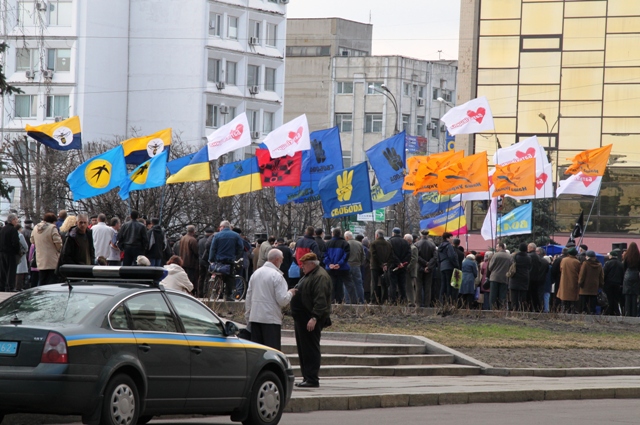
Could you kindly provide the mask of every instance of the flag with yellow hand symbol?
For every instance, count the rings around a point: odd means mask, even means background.
[[[324,211],[324,217],[334,218],[348,215],[364,213],[373,211],[372,204],[368,168],[368,164],[364,162],[353,167],[331,173],[321,179],[319,183],[319,191]]]

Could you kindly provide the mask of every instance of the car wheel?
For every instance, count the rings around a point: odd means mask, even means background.
[[[151,421],[153,417],[154,416],[147,415],[146,416],[142,416],[138,418],[137,425],[144,425]]]
[[[251,391],[249,403],[249,413],[247,419],[242,423],[245,425],[275,425],[280,421],[284,408],[284,395],[281,382],[275,373],[268,371],[264,371],[258,377]]]
[[[104,396],[103,408],[101,418],[101,425],[137,425],[140,406],[140,401],[138,391],[135,383],[128,375],[120,374],[113,377],[109,382],[106,388]]]

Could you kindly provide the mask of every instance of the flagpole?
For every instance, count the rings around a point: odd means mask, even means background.
[[[162,225],[163,209],[164,200],[165,194],[166,182],[165,184],[162,188],[160,204],[159,213],[159,220],[161,225]]]
[[[601,189],[602,179],[601,177],[600,181],[597,194],[594,198],[592,204],[587,220],[584,225],[584,228],[578,244],[578,248],[581,245],[588,226],[588,224],[594,208],[596,200],[599,196],[600,191]]]

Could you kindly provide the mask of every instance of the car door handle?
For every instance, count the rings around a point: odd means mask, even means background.
[[[138,345],[139,349],[145,352],[146,352],[150,351],[151,347],[148,344],[144,343],[146,344],[142,344]]]
[[[190,351],[191,351],[196,354],[200,354],[202,353],[202,349],[199,347],[190,347]]]

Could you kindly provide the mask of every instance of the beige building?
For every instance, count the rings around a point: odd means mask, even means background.
[[[472,151],[494,153],[497,146],[496,137],[503,148],[536,134],[545,147],[554,166],[554,181],[564,178],[564,168],[579,151],[613,144],[612,154],[599,197],[595,203],[588,231],[598,233],[603,237],[637,232],[640,228],[639,188],[637,178],[640,167],[640,111],[637,107],[640,89],[640,1],[620,0],[596,0],[590,1],[560,0],[539,1],[521,0],[462,0],[461,9],[459,74],[457,104],[479,96],[487,96],[495,119],[495,133],[456,138],[459,146],[463,142]],[[557,203],[557,217],[564,230],[571,230],[581,209],[588,215],[594,198],[574,196],[559,199]],[[479,230],[485,213],[477,210],[473,216],[472,229]]]
[[[287,42],[285,106],[285,121],[292,119],[302,113],[307,113],[311,131],[336,126],[340,127],[343,152],[346,167],[366,160],[364,151],[398,131],[406,130],[408,134],[426,138],[429,142],[421,146],[424,152],[437,152],[445,149],[445,136],[440,118],[449,108],[448,104],[435,100],[440,96],[448,102],[454,102],[455,98],[457,66],[457,61],[426,61],[396,56],[371,56],[372,25],[335,18],[320,19],[289,19],[287,25]]]

